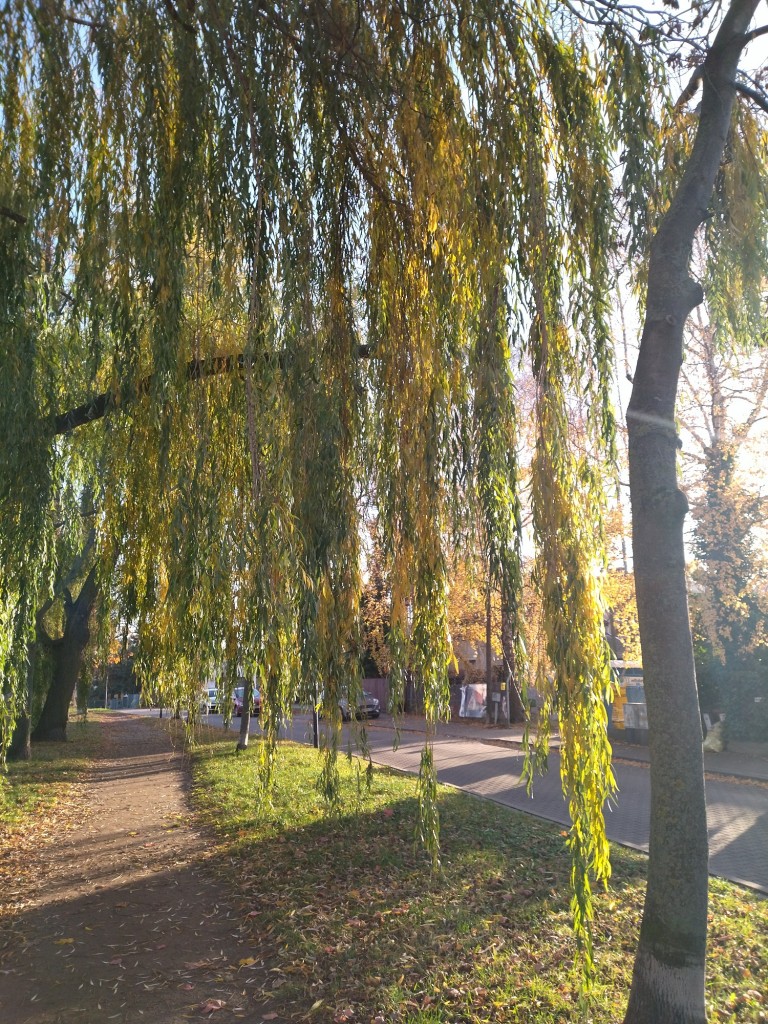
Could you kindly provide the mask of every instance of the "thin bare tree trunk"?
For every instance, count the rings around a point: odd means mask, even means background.
[[[494,707],[496,702],[492,699],[494,694],[493,677],[492,627],[492,595],[490,575],[486,585],[486,649],[485,653],[486,661],[486,720],[488,725],[493,724],[498,715],[498,709]]]
[[[242,707],[239,736],[236,751],[242,751],[247,749],[249,740],[249,730],[251,714],[251,710],[253,702],[253,683],[247,676],[244,681],[243,690]]]
[[[501,638],[506,670],[507,696],[507,708],[508,722],[526,722],[528,714],[522,700],[516,655],[514,623],[514,618],[511,610],[506,605],[502,596],[501,617]]]

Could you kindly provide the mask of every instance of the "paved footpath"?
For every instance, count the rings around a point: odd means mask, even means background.
[[[101,720],[103,747],[82,779],[73,784],[70,800],[78,810],[63,832],[57,828],[55,841],[37,843],[29,852],[29,879],[19,884],[14,909],[0,923],[0,1024],[183,1024],[215,1015],[216,1024],[263,1021],[264,1013],[257,988],[265,983],[265,968],[252,954],[247,917],[249,903],[213,873],[209,863],[210,839],[190,824],[187,803],[188,777],[183,756],[162,727],[129,713]]]
[[[462,727],[461,723],[446,727],[435,742],[434,753],[440,781],[497,802],[557,822],[568,824],[567,807],[561,792],[557,751],[551,752],[549,773],[535,779],[533,797],[528,797],[522,777],[523,753],[514,737],[506,743],[496,731],[481,732],[476,726]],[[765,767],[756,759],[749,769],[757,778],[732,780],[711,774],[712,758],[707,757],[707,799],[711,873],[768,893],[768,785],[759,781]],[[650,785],[648,765],[636,760],[648,758],[641,748],[617,747],[614,768],[620,793],[607,815],[607,830],[610,840],[648,851]],[[393,732],[390,721],[385,717],[369,725],[368,735],[374,762],[410,772],[418,772],[424,734],[414,722],[402,732],[399,750],[392,751]],[[307,716],[297,714],[290,735],[300,741],[309,741],[310,726]],[[726,755],[713,755],[719,771],[727,770],[722,758]],[[494,737],[492,746],[485,739],[489,734]]]

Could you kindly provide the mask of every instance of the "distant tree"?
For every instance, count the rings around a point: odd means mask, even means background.
[[[391,665],[388,643],[388,636],[391,619],[391,591],[388,574],[380,541],[378,537],[375,522],[371,522],[368,529],[369,545],[366,557],[366,578],[363,586],[360,605],[362,620],[363,654],[364,663],[370,663],[381,677],[387,677]]]
[[[629,661],[640,661],[641,657],[640,635],[633,575],[625,570],[613,568],[607,572],[604,590],[606,604],[608,608],[615,633],[621,643],[623,659]]]
[[[765,424],[768,411],[768,357],[762,349],[750,355],[729,351],[718,341],[718,331],[702,309],[689,326],[688,349],[690,356],[682,370],[681,419],[688,441],[684,449],[684,475],[688,485],[693,523],[693,607],[701,633],[699,683],[708,690],[707,703],[727,711],[726,730],[735,735],[758,734],[762,718],[753,698],[761,695],[768,700],[768,675],[764,665],[768,619],[768,565],[762,536],[768,501],[755,479],[757,467],[764,465],[768,448]]]

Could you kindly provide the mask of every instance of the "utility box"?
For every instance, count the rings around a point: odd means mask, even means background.
[[[647,708],[645,702],[642,667],[641,663],[621,661],[610,661],[611,668],[619,688],[608,708],[608,732],[611,739],[633,744],[647,745],[648,739]]]

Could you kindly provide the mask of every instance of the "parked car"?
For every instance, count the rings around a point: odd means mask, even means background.
[[[219,711],[220,701],[218,690],[216,687],[204,687],[201,699],[201,706],[204,713],[207,714],[217,713]]]
[[[339,706],[343,721],[350,721],[353,716],[358,719],[363,718],[378,718],[380,714],[380,701],[366,690],[358,698],[355,708],[351,708],[348,698],[341,698],[339,702]]]
[[[239,685],[234,691],[233,695],[234,709],[234,713],[236,717],[242,717],[244,694],[245,688]],[[261,709],[261,701],[260,692],[254,687],[252,695],[252,714],[258,716]]]

